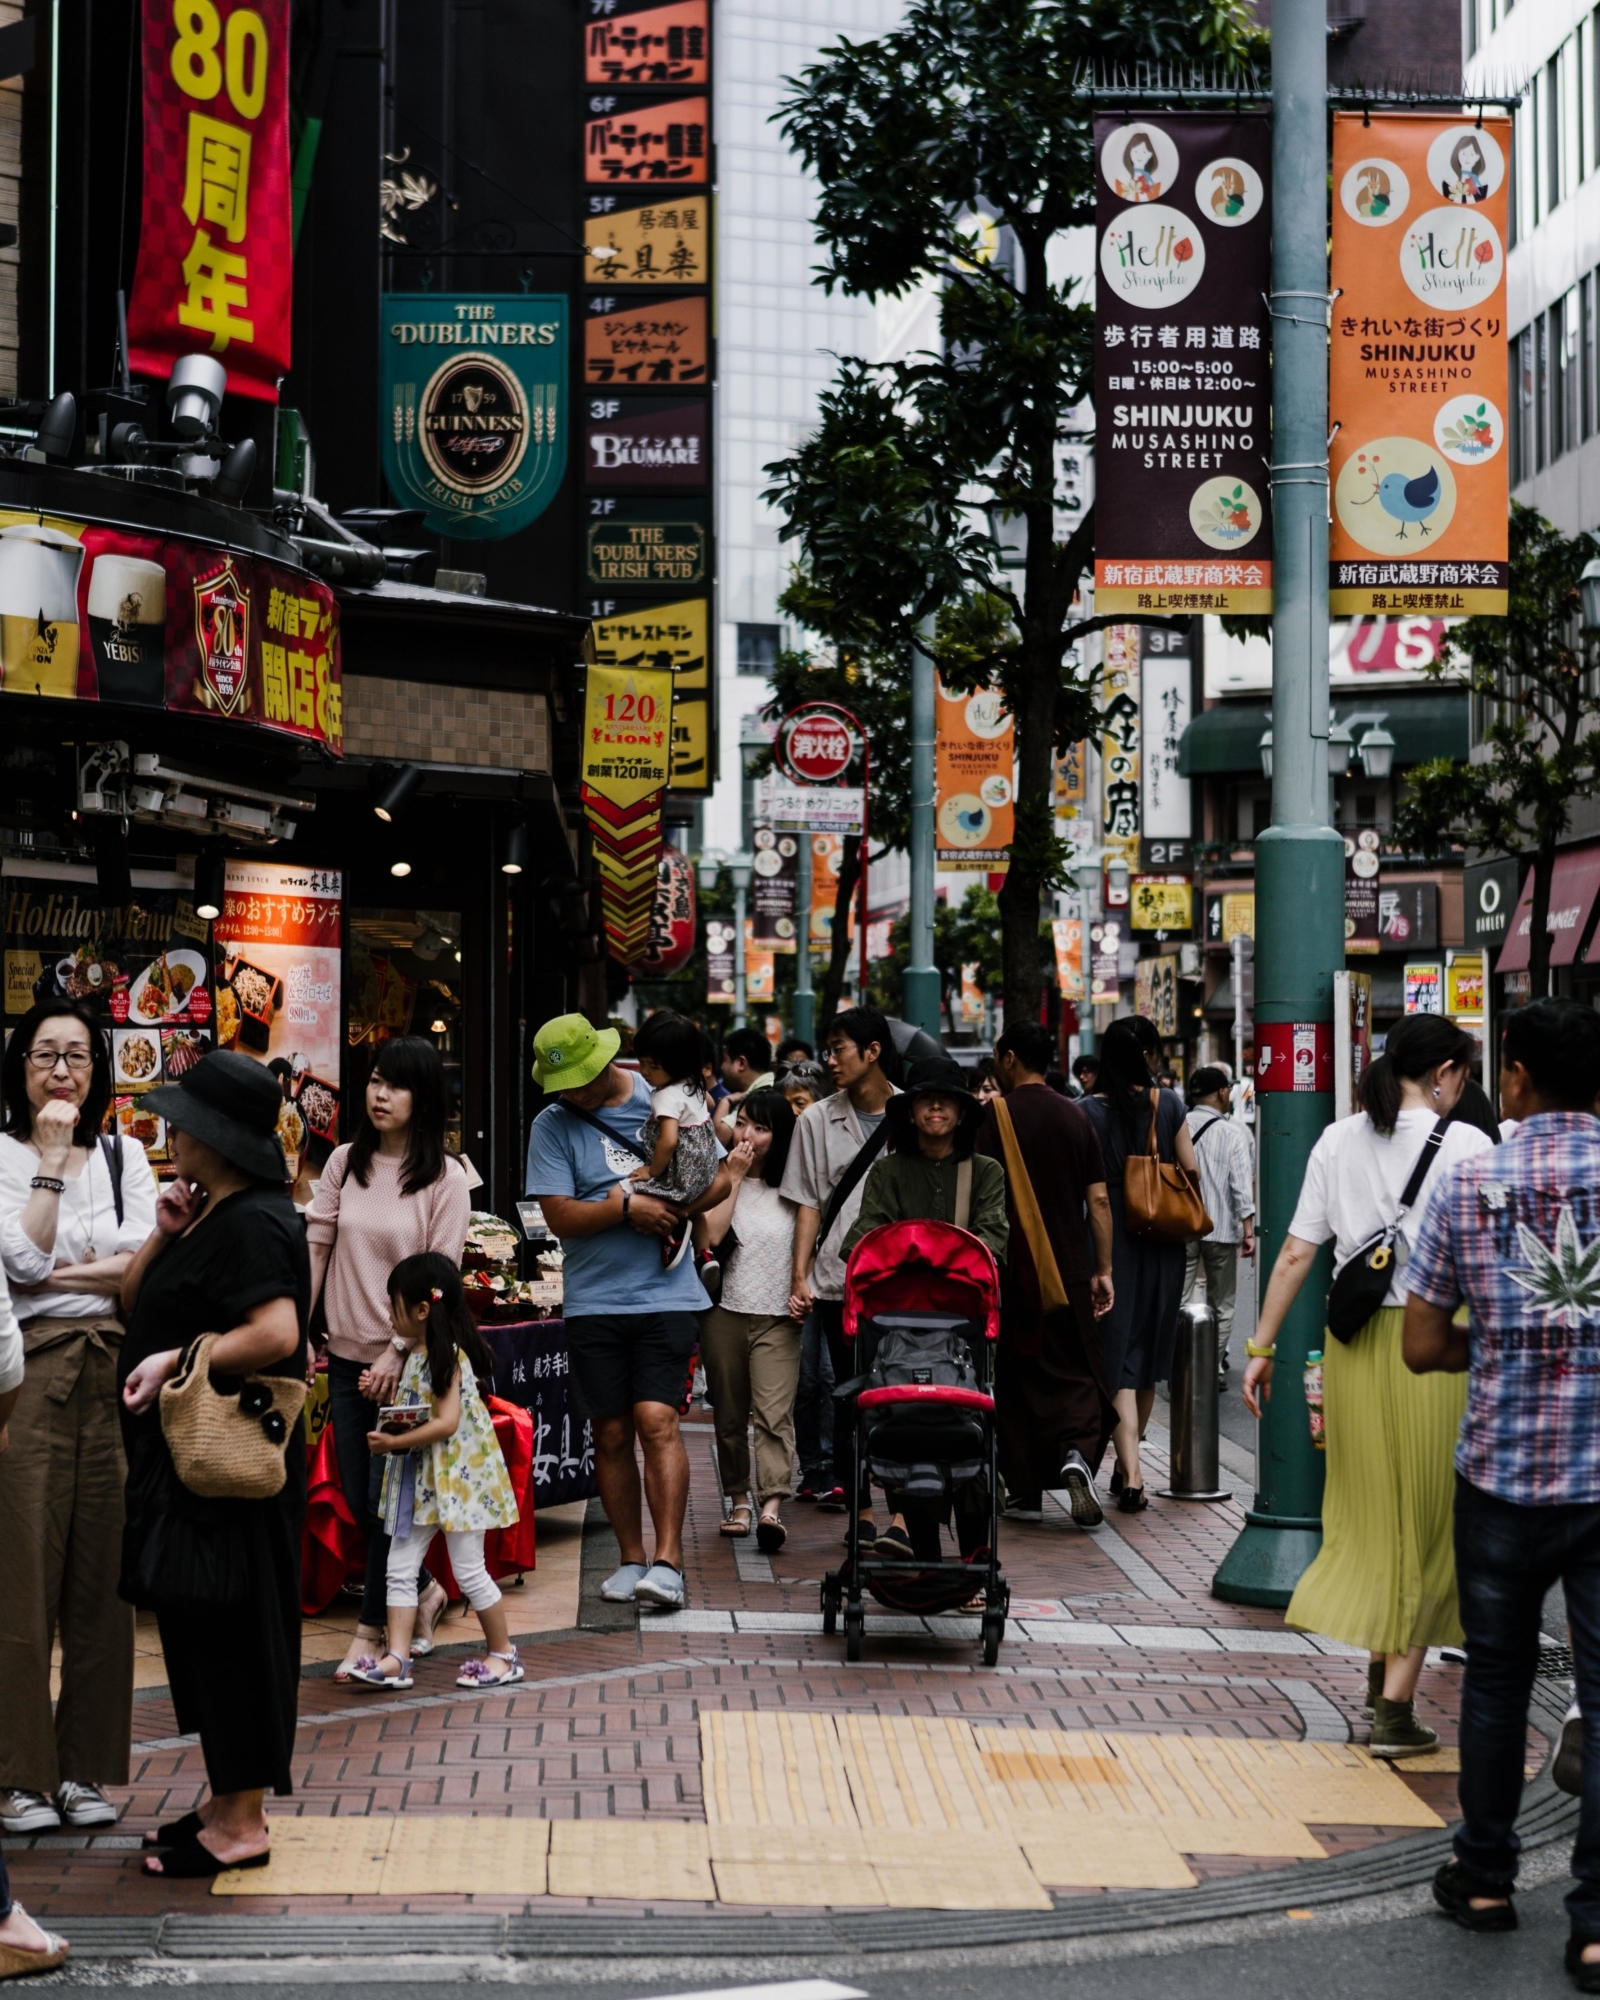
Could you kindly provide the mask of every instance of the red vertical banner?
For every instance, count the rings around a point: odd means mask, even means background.
[[[289,0],[257,0],[255,5],[230,5],[227,0],[144,0],[144,139],[142,219],[138,261],[129,313],[130,362],[137,371],[164,379],[181,356],[207,352],[224,361],[230,392],[276,401],[278,381],[289,368],[292,282],[290,161],[287,136]]]

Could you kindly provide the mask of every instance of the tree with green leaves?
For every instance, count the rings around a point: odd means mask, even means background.
[[[998,897],[977,877],[958,904],[944,900],[936,904],[934,915],[934,962],[938,971],[942,1009],[947,1025],[955,1026],[955,1003],[961,989],[964,967],[975,967],[978,989],[987,995],[998,995],[1003,985]],[[879,989],[874,996],[891,1015],[903,1013],[904,972],[910,961],[909,913],[895,921],[890,934],[891,957],[877,966]]]
[[[1507,617],[1470,617],[1450,633],[1450,651],[1428,670],[1435,677],[1466,667],[1469,685],[1491,718],[1484,732],[1481,758],[1466,763],[1439,758],[1416,768],[1396,817],[1396,835],[1405,848],[1434,856],[1450,850],[1516,856],[1532,863],[1530,975],[1534,995],[1549,991],[1551,887],[1558,844],[1570,829],[1573,802],[1600,788],[1600,696],[1594,652],[1582,629],[1580,579],[1585,565],[1600,555],[1600,541],[1585,533],[1566,538],[1534,510],[1513,501],[1509,534],[1510,580]]]
[[[1097,64],[1213,62],[1224,74],[1249,67],[1263,42],[1240,0],[1162,0],[1135,10],[1117,0],[912,0],[902,28],[873,42],[837,44],[795,82],[779,114],[785,133],[820,183],[817,231],[826,255],[818,280],[826,289],[878,300],[930,283],[938,289],[942,351],[884,364],[842,360],[814,430],[790,457],[768,467],[773,500],[831,617],[826,636],[904,654],[923,620],[936,616],[939,670],[957,688],[998,687],[1016,724],[1018,778],[1015,828],[1001,907],[1006,1013],[1016,1020],[1037,1013],[1042,976],[1036,939],[1042,893],[1067,881],[1050,807],[1053,752],[1090,734],[1097,702],[1077,641],[1113,620],[1072,615],[1095,546],[1092,508],[1063,544],[1054,540],[1055,458],[1066,420],[1092,388],[1093,312],[1072,283],[1049,273],[1050,246],[1062,231],[1094,219],[1091,72]],[[1028,543],[1019,585],[981,519],[988,506],[1024,523]]]

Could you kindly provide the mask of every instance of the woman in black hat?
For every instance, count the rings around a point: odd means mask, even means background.
[[[146,1837],[146,1844],[166,1851],[144,1863],[149,1875],[206,1876],[230,1867],[264,1867],[269,1855],[264,1793],[290,1793],[300,1646],[300,1544],[305,1505],[303,1428],[289,1426],[284,1489],[270,1500],[200,1499],[179,1484],[162,1429],[157,1399],[192,1341],[209,1332],[221,1335],[211,1354],[212,1380],[262,1373],[298,1376],[305,1370],[310,1265],[303,1227],[287,1192],[285,1159],[275,1134],[282,1094],[270,1072],[239,1053],[214,1052],[177,1082],[146,1094],[167,1123],[177,1175],[158,1199],[156,1229],[136,1255],[123,1283],[122,1302],[130,1316],[119,1368],[129,1469],[123,1591],[156,1615],[180,1732],[199,1733],[212,1795],[198,1810]],[[153,1556],[175,1542],[174,1528],[210,1537],[227,1551],[231,1602],[206,1602]]]
[[[982,1108],[971,1092],[965,1070],[942,1054],[918,1060],[908,1068],[903,1091],[888,1103],[886,1150],[867,1173],[859,1215],[846,1240],[847,1255],[870,1230],[887,1223],[924,1220],[948,1222],[976,1233],[1003,1262],[1008,1242],[1005,1171],[999,1162],[973,1152]],[[938,1520],[901,1502],[886,1533],[875,1540],[880,1555],[938,1557]],[[957,1509],[957,1529],[965,1552],[974,1511]],[[862,1521],[863,1542],[874,1537],[870,1521]]]

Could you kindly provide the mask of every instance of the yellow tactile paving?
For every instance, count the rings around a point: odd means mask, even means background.
[[[382,1877],[395,1821],[392,1817],[308,1818],[270,1815],[271,1859],[266,1869],[224,1871],[213,1879],[213,1895],[381,1895]]]
[[[1389,1765],[1358,1746],[1312,1743],[1284,1743],[1234,1739],[1226,1743],[1226,1753],[1237,1766],[1259,1773],[1259,1780],[1282,1811],[1311,1824],[1383,1825],[1435,1829],[1446,1823],[1410,1789]],[[1405,1760],[1413,1766],[1423,1760]]]
[[[892,1906],[918,1908],[1049,1909],[1050,1902],[1016,1841],[1000,1832],[928,1831],[911,1836],[876,1829],[815,1827],[723,1828],[711,1829],[711,1863],[720,1901],[752,1904]]]
[[[1147,1820],[1114,1823],[1102,1818],[1088,1825],[1066,1821],[1060,1815],[1017,1815],[1012,1828],[1038,1882],[1053,1888],[1157,1889],[1195,1887],[1197,1878],[1158,1823]]]
[[[718,1901],[733,1905],[825,1907],[883,1907],[888,1901],[874,1871],[839,1863],[780,1866],[772,1863],[717,1861],[712,1864]]]
[[[380,1894],[413,1898],[429,1894],[476,1893],[502,1895],[544,1895],[551,1821],[533,1818],[409,1816],[396,1819],[382,1871]]]
[[[694,1823],[608,1820],[552,1821],[548,1872],[549,1894],[572,1897],[624,1897],[649,1900],[712,1901],[717,1896],[709,1865],[709,1828]]]
[[[1050,1909],[1053,1903],[1015,1839],[1006,1834],[959,1829],[942,1835],[924,1834],[911,1841],[881,1845],[873,1860],[873,1869],[891,1907],[945,1909]]]

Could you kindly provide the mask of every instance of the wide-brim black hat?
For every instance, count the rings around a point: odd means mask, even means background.
[[[980,1117],[982,1108],[972,1093],[970,1079],[965,1069],[948,1056],[941,1055],[917,1060],[907,1070],[900,1095],[890,1100],[889,1110],[894,1113],[896,1127],[908,1127],[911,1122],[911,1108],[915,1097],[925,1094],[935,1094],[954,1098],[960,1103],[963,1127]]]
[[[179,1079],[146,1092],[142,1100],[173,1128],[188,1133],[249,1174],[264,1180],[283,1182],[288,1179],[287,1164],[276,1130],[285,1103],[277,1078],[250,1058],[232,1051],[213,1051]]]

